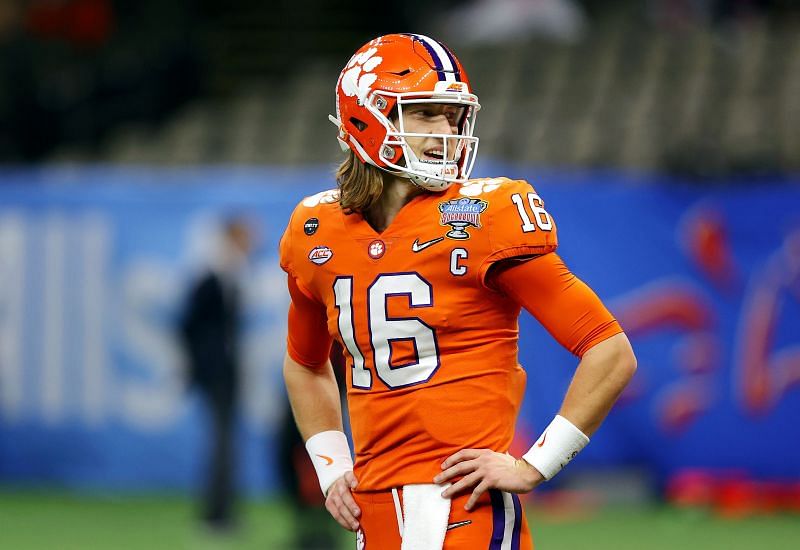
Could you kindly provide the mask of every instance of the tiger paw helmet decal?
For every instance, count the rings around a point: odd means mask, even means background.
[[[384,59],[379,56],[375,56],[378,50],[374,46],[365,51],[355,55],[351,59],[341,77],[341,84],[342,90],[346,96],[350,97],[357,96],[362,105],[372,85],[377,79],[377,75],[373,72]]]

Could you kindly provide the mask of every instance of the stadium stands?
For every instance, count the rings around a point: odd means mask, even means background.
[[[577,44],[558,44],[532,39],[519,43],[458,49],[475,82],[484,110],[477,120],[483,156],[535,164],[592,167],[622,166],[628,168],[712,176],[740,172],[797,171],[800,161],[800,25],[755,20],[745,28],[723,30],[699,28],[672,31],[641,24],[628,17],[609,17],[600,21]],[[326,115],[333,110],[332,90],[340,67],[337,56],[298,54],[296,65],[284,71],[267,58],[264,48],[254,48],[249,57],[231,56],[231,63],[216,60],[227,68],[218,74],[218,90],[231,90],[197,100],[182,108],[155,131],[144,125],[120,128],[112,134],[97,159],[111,162],[182,163],[261,163],[289,165],[332,162],[339,154]],[[269,40],[258,38],[269,29],[242,35],[239,26],[232,26],[243,51],[246,43],[269,45]],[[68,147],[55,153],[53,160],[84,158]]]

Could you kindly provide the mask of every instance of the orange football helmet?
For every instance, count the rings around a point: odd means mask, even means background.
[[[436,40],[417,34],[392,34],[376,38],[359,49],[341,72],[336,89],[336,117],[329,117],[339,129],[338,139],[343,150],[350,148],[361,161],[408,178],[417,185],[432,191],[442,191],[453,183],[466,181],[473,167],[479,139],[473,135],[476,114],[480,107],[477,96],[473,94],[463,66],[448,48]],[[404,132],[403,106],[414,103],[446,103],[465,107],[456,134],[423,134]],[[406,142],[407,137],[442,138],[444,152],[441,160],[419,159]],[[455,155],[449,157],[449,150],[455,146]]]

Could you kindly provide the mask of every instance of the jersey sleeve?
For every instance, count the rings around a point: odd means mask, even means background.
[[[295,235],[300,229],[296,227],[297,211],[304,206],[299,205],[294,211],[279,243],[279,259],[281,268],[288,273],[287,283],[291,299],[288,314],[287,353],[296,362],[312,369],[320,368],[325,365],[329,357],[332,341],[327,329],[327,318],[325,305],[317,299],[301,278],[301,270],[297,264],[297,251],[295,247]]]
[[[620,325],[592,289],[572,273],[557,254],[547,254],[541,257],[493,272],[491,284],[530,312],[560,344],[579,357],[596,344],[623,331]]]
[[[549,212],[545,208],[544,201],[527,181],[520,180],[509,180],[487,197],[488,203],[486,222],[488,233],[488,246],[480,265],[480,274],[482,282],[493,263],[511,258],[537,256],[555,251],[558,245],[556,224]]]
[[[327,330],[327,319],[325,306],[314,299],[308,292],[304,290],[295,278],[290,274],[288,278],[288,286],[291,298],[288,316],[287,353],[293,360],[300,364],[313,369],[320,368],[325,365],[330,355],[332,340]]]

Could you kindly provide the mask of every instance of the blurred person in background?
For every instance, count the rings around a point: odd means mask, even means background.
[[[241,287],[239,279],[252,248],[251,231],[245,219],[234,217],[225,222],[217,253],[208,269],[193,283],[180,323],[180,332],[189,362],[190,383],[199,391],[208,410],[211,434],[202,515],[203,522],[216,531],[228,531],[236,525],[234,516],[236,456],[234,445],[236,411],[239,397],[240,371],[240,346]]]
[[[342,526],[357,533],[358,548],[418,550],[469,548],[532,548],[531,538],[517,493],[526,493],[555,475],[588,443],[633,375],[637,363],[625,333],[592,290],[571,273],[558,256],[555,224],[530,183],[502,178],[468,180],[478,142],[472,131],[479,105],[460,62],[444,44],[416,33],[381,36],[360,48],[340,74],[336,94],[338,139],[348,155],[337,171],[338,188],[306,198],[295,209],[281,243],[281,265],[287,272],[291,298],[284,374],[294,415],[319,479],[328,510]],[[523,458],[508,454],[527,376],[518,363],[518,317],[522,306],[535,316],[561,344],[581,359],[558,414]],[[347,363],[348,399],[356,459],[353,465],[329,354],[334,337],[344,346]]]

